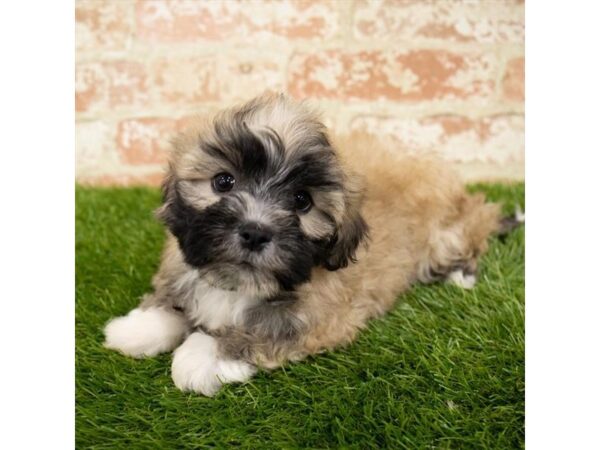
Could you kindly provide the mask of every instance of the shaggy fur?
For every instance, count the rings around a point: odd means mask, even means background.
[[[179,344],[173,363],[174,382],[182,389],[213,395],[223,383],[246,381],[259,367],[270,368],[351,342],[369,319],[389,311],[398,295],[417,282],[451,281],[468,288],[474,285],[478,258],[486,249],[488,236],[507,227],[500,219],[498,205],[486,203],[482,195],[468,195],[459,179],[434,157],[410,156],[372,137],[360,134],[333,141],[316,114],[303,104],[280,95],[260,97],[240,107],[223,112],[176,139],[163,189],[164,201],[157,215],[168,226],[168,237],[160,269],[153,280],[154,292],[145,296],[139,308],[142,312],[116,319],[106,327],[107,346],[137,357],[172,350]],[[236,181],[221,193],[215,183],[221,173]],[[143,316],[158,332],[141,333]],[[258,243],[249,247],[247,230],[253,230]],[[312,203],[308,210],[302,202],[308,197]],[[148,334],[147,349],[139,339]],[[162,317],[166,324],[160,328],[155,322]],[[156,341],[161,335],[166,337],[162,345]]]

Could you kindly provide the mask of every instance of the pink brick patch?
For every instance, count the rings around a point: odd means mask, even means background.
[[[100,120],[77,123],[75,128],[76,148],[75,154],[77,175],[93,173],[99,169],[113,168],[119,164],[118,157],[115,150],[115,128],[112,123]]]
[[[264,92],[282,92],[285,88],[285,76],[284,78],[286,60],[278,55],[267,56],[254,52],[240,52],[222,58],[219,71],[220,91],[223,101],[232,102],[245,101]]]
[[[124,108],[133,109],[144,107],[149,103],[149,97],[146,71],[141,63],[129,61],[112,61],[110,62],[103,62],[81,63],[77,65],[75,77],[75,96],[77,112],[94,112],[108,110],[116,110]]]
[[[78,0],[75,4],[76,50],[115,50],[125,48],[133,33],[133,4],[125,1],[103,0]]]
[[[181,119],[159,118],[149,118],[131,119],[123,120],[118,124],[116,142],[118,151],[122,160],[129,165],[164,164],[170,147],[170,140],[178,131],[182,131],[187,126],[193,118],[187,117]]]
[[[504,95],[507,99],[517,101],[523,101],[525,94],[525,83],[524,62],[524,58],[517,58],[508,62],[503,80],[503,89]]]
[[[154,61],[150,67],[152,75],[152,85],[160,102],[172,105],[196,105],[202,102],[219,100],[219,92],[216,59],[208,57],[180,57],[178,58],[165,58]]]
[[[508,42],[522,44],[524,37],[524,6],[521,2],[509,0],[486,0],[470,2],[443,0],[436,1],[408,0],[363,1],[357,4],[354,14],[354,36],[358,39],[385,39],[400,42],[412,42],[416,40],[431,40],[436,41],[498,43]]]
[[[331,38],[337,31],[338,23],[333,1],[295,1],[291,0],[251,2],[174,0],[170,1],[149,1],[139,0],[136,5],[136,15],[138,35],[141,39],[154,42],[191,42],[199,39],[218,40],[234,38],[246,42],[248,38],[268,39],[274,37],[281,37],[293,39]]]
[[[337,99],[412,101],[450,99],[462,99],[476,97],[488,97],[493,94],[495,61],[492,55],[465,55],[439,50],[392,51],[388,52],[374,51],[346,52],[332,50],[311,54],[295,54],[289,67],[288,91],[297,98],[313,97]]]
[[[351,129],[363,130],[378,136],[389,138],[398,143],[400,148],[417,152],[438,152],[447,160],[462,161],[504,162],[524,161],[524,117],[520,115],[504,114],[475,119],[456,115],[447,115],[433,116],[420,119],[408,119],[374,116],[358,116],[351,122]],[[389,151],[396,151],[393,147]]]

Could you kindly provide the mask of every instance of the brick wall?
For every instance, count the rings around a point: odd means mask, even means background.
[[[353,0],[310,1],[76,0],[76,170],[78,181],[91,184],[158,184],[170,136],[195,117],[247,99],[266,90],[285,91],[297,98],[311,98],[323,110],[327,124],[339,133],[358,128],[392,137],[402,146],[415,151],[437,150],[469,179],[523,179],[524,167],[524,2],[516,0],[453,1]]]

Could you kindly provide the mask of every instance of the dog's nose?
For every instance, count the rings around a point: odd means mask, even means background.
[[[239,231],[242,246],[251,251],[260,251],[265,247],[267,243],[271,241],[273,234],[268,228],[255,223],[247,223],[242,225]]]

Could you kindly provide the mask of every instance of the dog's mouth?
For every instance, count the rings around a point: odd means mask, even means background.
[[[241,269],[254,270],[267,270],[279,261],[283,255],[279,254],[278,249],[275,243],[271,242],[265,247],[259,251],[246,249],[241,246],[237,246],[238,250],[232,259],[232,263],[239,266]]]
[[[254,270],[256,269],[255,265],[248,261],[244,260],[237,265],[242,269],[249,270]]]
[[[215,267],[227,267],[229,271],[236,271],[241,273],[270,272],[271,268],[269,264],[269,258],[263,255],[244,251],[237,254],[217,260],[207,265]]]

